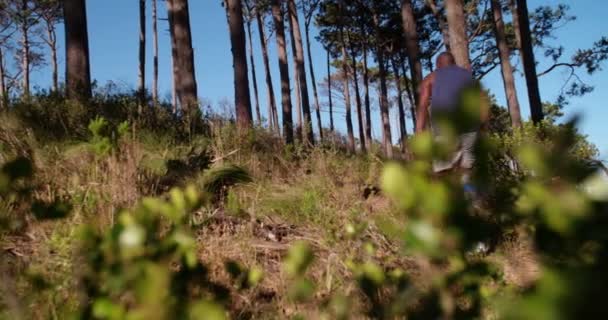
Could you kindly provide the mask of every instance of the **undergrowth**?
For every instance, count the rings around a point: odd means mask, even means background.
[[[415,160],[388,164],[376,154],[354,155],[346,153],[337,139],[311,147],[283,144],[280,138],[260,127],[242,135],[225,119],[208,116],[188,128],[165,106],[147,109],[139,116],[133,96],[98,91],[90,106],[79,105],[55,96],[36,95],[29,103],[18,103],[0,117],[1,166],[0,183],[0,319],[134,319],[245,319],[280,318],[335,319],[360,318],[456,319],[537,318],[550,315],[566,319],[578,312],[594,317],[606,311],[575,297],[600,296],[605,262],[605,185],[594,176],[596,150],[569,124],[526,125],[521,131],[500,127],[479,144],[476,183],[485,190],[483,208],[472,208],[456,177],[436,178],[430,172],[429,161],[443,149],[424,134],[408,142]],[[492,244],[490,253],[480,253],[473,249],[481,242]]]

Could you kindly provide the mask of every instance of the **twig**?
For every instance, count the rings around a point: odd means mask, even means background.
[[[216,163],[237,153],[241,149],[235,149],[227,154],[216,158],[211,161],[211,163]]]

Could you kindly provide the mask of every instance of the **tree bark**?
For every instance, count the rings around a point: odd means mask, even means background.
[[[243,23],[242,0],[227,0],[228,4],[230,37],[233,57],[234,75],[235,101],[237,128],[242,131],[250,129],[252,125],[251,105],[249,88],[247,64],[246,43],[245,32]]]
[[[335,129],[334,125],[333,112],[333,106],[331,78],[331,60],[330,53],[329,49],[326,49],[327,53],[327,71],[328,93],[329,102],[330,124],[330,131],[333,133]]]
[[[510,50],[507,43],[505,32],[505,28],[500,0],[491,0],[491,4],[494,18],[494,29],[497,47],[499,51],[499,55],[503,80],[504,88],[512,124],[513,128],[521,127],[521,122],[520,107],[517,95],[513,70],[510,59]]]
[[[314,71],[312,56],[311,52],[309,23],[305,23],[305,32],[306,42],[308,61],[312,84],[314,97],[316,116],[317,123],[319,134],[319,138],[323,141],[323,135],[322,124],[319,100],[315,74]]]
[[[417,28],[411,0],[403,0],[401,9],[405,39],[405,44],[407,51],[409,66],[410,64],[411,79],[414,91],[417,92],[418,85],[422,82],[422,67],[419,56],[420,51],[419,46],[417,32]],[[415,94],[414,100],[417,104],[417,97]],[[407,76],[404,72],[403,77]]]
[[[363,44],[363,74],[364,92],[365,114],[365,133],[366,143],[370,150],[372,146],[373,141],[371,133],[371,106],[369,90],[369,74],[367,58],[368,53],[367,50],[367,44],[365,41]]]
[[[408,100],[410,104],[410,111],[412,119],[412,122],[413,132],[417,132],[415,130],[416,124],[416,120],[417,90],[413,88],[413,82],[412,84],[410,80],[410,83],[406,83],[406,85],[405,89],[408,95]],[[405,60],[403,58],[401,66],[402,70],[402,74],[406,79],[405,75],[407,74],[407,70]]]
[[[283,15],[279,1],[280,0],[271,0],[272,10],[277,42],[281,83],[283,126],[283,133],[286,143],[289,144],[293,143],[293,125],[292,114],[291,93],[289,75],[288,63],[286,49]]]
[[[362,105],[360,94],[360,90],[358,81],[357,62],[355,56],[355,51],[351,43],[351,67],[353,75],[353,79],[355,92],[355,99],[357,114],[358,125],[359,137],[361,148],[361,150],[363,153],[367,152],[366,144],[366,140],[364,131]]]
[[[387,158],[393,158],[393,153],[390,120],[387,83],[386,76],[386,69],[384,53],[384,49],[379,42],[376,46],[376,52],[379,70],[380,88],[380,107],[383,130],[383,145],[384,153]],[[377,12],[373,12],[373,17],[374,27],[377,40],[382,39],[382,37],[379,22],[379,17]]]
[[[270,65],[268,55],[268,51],[266,38],[264,29],[264,25],[262,17],[257,7],[255,11],[259,34],[263,57],[264,66],[265,70],[265,78],[267,90],[268,100],[268,114],[270,126],[277,134],[280,134],[280,130],[279,126],[277,109],[273,85],[272,80],[272,75],[270,69]]]
[[[28,10],[28,0],[22,0],[22,10],[21,12],[22,16],[22,20],[20,26],[21,31],[22,35],[22,68],[23,84],[22,82],[23,90],[23,95],[26,99],[30,96],[30,48],[29,33]]]
[[[392,60],[392,65],[395,78],[395,83],[397,91],[398,113],[399,118],[398,120],[400,132],[400,142],[402,154],[405,156],[407,155],[407,131],[405,121],[405,113],[403,100],[402,96],[403,92],[401,82],[401,77],[398,66],[394,58],[390,60]]]
[[[183,112],[189,117],[198,110],[198,106],[197,85],[195,76],[194,55],[192,44],[188,4],[188,0],[168,0],[167,3],[170,17],[170,22],[173,26],[173,36],[174,40],[177,70],[175,82],[178,100]]]
[[[145,6],[146,0],[139,0],[139,20],[140,24],[139,45],[139,71],[138,80],[139,78],[138,93],[139,99],[138,112],[141,116],[145,103],[146,96],[145,89],[145,64],[146,52],[145,48],[146,42],[146,15]]]
[[[55,27],[51,21],[47,20],[46,23],[47,30],[48,44],[51,55],[52,79],[52,92],[58,92],[59,88],[58,71],[57,43]]]
[[[68,98],[79,100],[83,102],[91,98],[91,86],[88,37],[86,11],[85,0],[63,0],[65,34],[66,38],[66,85]]]
[[[447,0],[445,1],[449,31],[450,43],[450,49],[456,60],[456,64],[466,69],[470,69],[469,43],[468,40],[466,24],[466,17],[464,11],[463,0]]]
[[[168,17],[169,29],[171,41],[171,53],[172,61],[171,59],[172,67],[172,110],[173,114],[177,114],[179,101],[178,96],[178,82],[180,81],[179,74],[179,69],[177,53],[177,44],[175,34],[174,21],[173,17],[171,13],[172,1],[174,0],[167,0],[166,3],[168,11]]]
[[[313,131],[308,88],[306,72],[304,60],[304,54],[301,31],[299,21],[296,5],[294,0],[288,0],[288,8],[290,20],[290,26],[293,32],[296,56],[295,62],[297,70],[298,70],[297,75],[299,79],[299,87],[302,105],[301,105],[303,117],[303,137],[305,137],[307,144],[312,145],[314,144],[314,135]]]
[[[442,40],[445,47],[446,51],[450,51],[451,50],[450,46],[450,42],[449,29],[447,25],[447,23],[444,17],[439,10],[434,0],[426,0],[426,4],[428,5],[436,19],[438,23],[442,33]]]
[[[341,33],[342,49],[342,65],[344,88],[343,88],[345,100],[346,117],[345,115],[347,130],[347,147],[350,153],[354,153],[356,151],[355,146],[355,142],[352,123],[351,109],[349,77],[348,72],[348,60],[349,58],[347,53],[345,40],[342,29],[340,32]]]
[[[0,45],[0,111],[4,111],[8,110],[8,101],[7,96],[6,87],[4,79],[5,79],[4,62],[2,48]]]
[[[258,87],[256,73],[254,56],[253,51],[253,47],[251,31],[251,21],[248,19],[246,23],[247,27],[248,42],[249,48],[249,53],[251,68],[251,74],[253,85],[255,102],[256,120],[259,125],[263,124],[262,123],[260,109],[259,100]]]
[[[158,105],[158,81],[159,65],[159,61],[158,57],[159,55],[158,40],[158,36],[157,19],[158,21],[157,12],[157,0],[152,0],[152,13],[153,51],[153,78],[152,93],[153,103],[155,106]]]
[[[302,108],[299,70],[297,66],[296,59],[297,61],[295,42],[294,38],[293,27],[291,26],[292,22],[290,18],[288,18],[288,22],[290,26],[289,31],[291,41],[290,41],[292,57],[295,83],[296,114],[297,115],[296,134],[297,139],[301,142],[303,142],[303,124],[302,126],[303,119]]]
[[[521,38],[521,44],[523,56],[524,70],[528,91],[528,95],[531,112],[531,116],[534,123],[537,124],[543,120],[542,104],[540,94],[536,69],[536,64],[533,50],[527,4],[527,0],[517,0],[517,9],[519,25],[519,31]]]
[[[517,12],[517,9],[516,0],[509,0],[509,6],[512,16],[512,23],[514,31],[515,39],[515,45],[519,53],[520,60],[523,67],[523,54],[521,44],[521,39],[519,23],[519,16]]]

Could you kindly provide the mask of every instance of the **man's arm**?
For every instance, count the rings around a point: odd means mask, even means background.
[[[433,74],[428,76],[421,82],[419,90],[419,104],[417,110],[416,122],[416,126],[415,130],[417,134],[425,131],[427,123],[428,119],[428,110],[430,106],[430,102],[432,90],[432,86]]]

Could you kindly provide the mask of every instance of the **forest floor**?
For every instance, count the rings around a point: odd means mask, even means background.
[[[17,126],[3,131],[5,141],[13,141],[13,147],[32,154],[35,161],[36,179],[35,197],[41,199],[67,199],[75,206],[69,217],[60,221],[39,222],[25,216],[19,231],[4,238],[0,248],[10,270],[0,291],[14,292],[18,297],[31,289],[27,274],[42,273],[51,288],[26,302],[33,318],[46,318],[79,301],[74,295],[79,267],[78,257],[80,225],[91,224],[103,230],[112,225],[119,209],[134,206],[141,197],[161,195],[173,186],[200,185],[207,168],[229,163],[241,166],[249,172],[253,182],[233,187],[215,208],[198,211],[192,218],[192,227],[196,235],[198,256],[209,268],[212,279],[229,284],[229,277],[224,266],[226,261],[235,260],[248,267],[256,266],[264,270],[264,278],[258,286],[246,291],[234,291],[230,309],[235,318],[287,318],[297,313],[316,318],[314,306],[335,292],[351,295],[361,295],[352,277],[348,262],[371,260],[384,267],[399,268],[422,287],[432,274],[441,271],[423,258],[403,254],[403,240],[390,231],[404,227],[408,220],[376,188],[383,164],[382,160],[372,155],[349,155],[332,146],[287,151],[277,138],[262,131],[244,141],[221,128],[214,131],[212,138],[196,137],[184,144],[143,132],[123,143],[111,155],[100,157],[89,149],[90,142],[74,141],[37,142],[35,137]],[[315,259],[307,273],[316,285],[315,298],[305,305],[291,303],[286,295],[290,280],[281,266],[289,246],[301,239],[313,247]],[[504,241],[487,259],[498,262],[502,266],[506,281],[517,287],[523,287],[532,282],[538,273],[535,259],[527,241]]]

